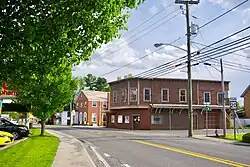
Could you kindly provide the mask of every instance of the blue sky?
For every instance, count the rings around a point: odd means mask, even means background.
[[[104,46],[95,53],[91,61],[83,63],[75,68],[73,75],[78,76],[82,76],[88,73],[98,76],[118,68],[128,63],[132,62],[148,53],[157,50],[153,45],[158,42],[163,42],[170,43],[181,37],[178,41],[174,43],[175,45],[186,49],[186,37],[185,39],[186,27],[185,16],[182,14],[177,15],[176,17],[164,24],[161,24],[176,14],[181,12],[180,5],[174,4],[169,7],[146,23],[140,27],[131,32],[136,27],[149,18],[155,15],[170,4],[174,2],[174,0],[147,0],[139,8],[132,12],[128,22],[128,31],[123,33],[123,38]],[[193,41],[208,45],[220,39],[249,25],[250,21],[250,2],[245,4],[214,22],[200,29],[196,37],[192,37]],[[179,50],[169,46],[139,61],[105,76],[109,81],[116,80],[117,76],[123,76],[129,74],[127,73],[137,74],[153,67],[157,66],[185,55],[186,53]],[[191,18],[191,22],[200,26],[232,7],[244,1],[242,0],[201,0],[200,4],[190,6],[191,10],[190,14]],[[230,94],[239,98],[241,94],[250,83],[250,73],[224,68],[225,80],[231,81],[230,88]],[[213,79],[220,80],[220,73],[211,67],[206,67],[203,65],[192,67],[193,71],[192,74],[193,78],[206,79]],[[248,65],[250,70],[250,50],[245,50],[236,53],[245,56],[244,58],[234,54],[223,57],[223,60],[233,62],[240,64]],[[178,71],[163,77],[178,77],[187,78],[186,73],[182,71]],[[234,40],[249,34],[250,30],[244,32],[226,41]],[[192,51],[193,50],[203,47],[199,45],[193,45]],[[170,15],[168,14],[174,11],[177,11]],[[151,25],[153,25],[149,28],[146,28]],[[167,14],[170,16],[166,18]]]

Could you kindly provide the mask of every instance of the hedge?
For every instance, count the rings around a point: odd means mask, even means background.
[[[250,133],[247,133],[242,136],[242,141],[248,143],[250,143]]]

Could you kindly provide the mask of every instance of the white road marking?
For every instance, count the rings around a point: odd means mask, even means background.
[[[103,163],[105,167],[110,167],[110,166],[106,161],[95,149],[95,147],[90,147],[96,155],[99,160]]]
[[[103,154],[107,157],[111,157],[109,154],[105,153]]]
[[[131,166],[127,164],[123,164],[124,167],[131,167]]]

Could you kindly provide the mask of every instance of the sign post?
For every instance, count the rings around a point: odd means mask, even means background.
[[[208,111],[211,111],[211,108],[207,106],[210,104],[206,103],[205,105],[206,105],[203,109],[202,107],[202,111],[206,111],[206,136],[208,136]]]
[[[234,128],[234,140],[236,140],[236,119],[235,121],[236,117],[236,112],[235,111],[237,108],[237,98],[235,97],[231,97],[230,100],[230,108],[232,112],[233,110],[233,114],[234,118],[233,116]]]

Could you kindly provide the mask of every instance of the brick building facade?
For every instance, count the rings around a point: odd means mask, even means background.
[[[81,91],[76,101],[76,108],[75,117],[73,118],[74,122],[72,123],[77,124],[94,125],[101,126],[105,120],[106,114],[105,114],[108,109],[108,94],[107,92],[93,91]]]
[[[188,82],[184,79],[176,79],[156,78],[152,79],[130,78],[109,83],[111,88],[110,99],[110,112],[107,116],[107,127],[130,129],[188,129],[188,114],[187,93]],[[205,119],[205,113],[201,110],[205,107],[204,103],[208,104],[208,107],[213,110],[208,111],[208,128],[220,128],[223,126],[222,115],[222,102],[221,83],[220,81],[198,80],[193,80],[193,94],[194,129],[204,129],[206,124]],[[225,90],[229,91],[229,83],[228,80],[225,84]],[[228,109],[228,105],[225,107]],[[229,127],[229,120],[228,125]]]
[[[250,118],[250,85],[249,85],[242,94],[241,97],[245,98],[244,99],[244,106],[245,116],[246,118]]]

